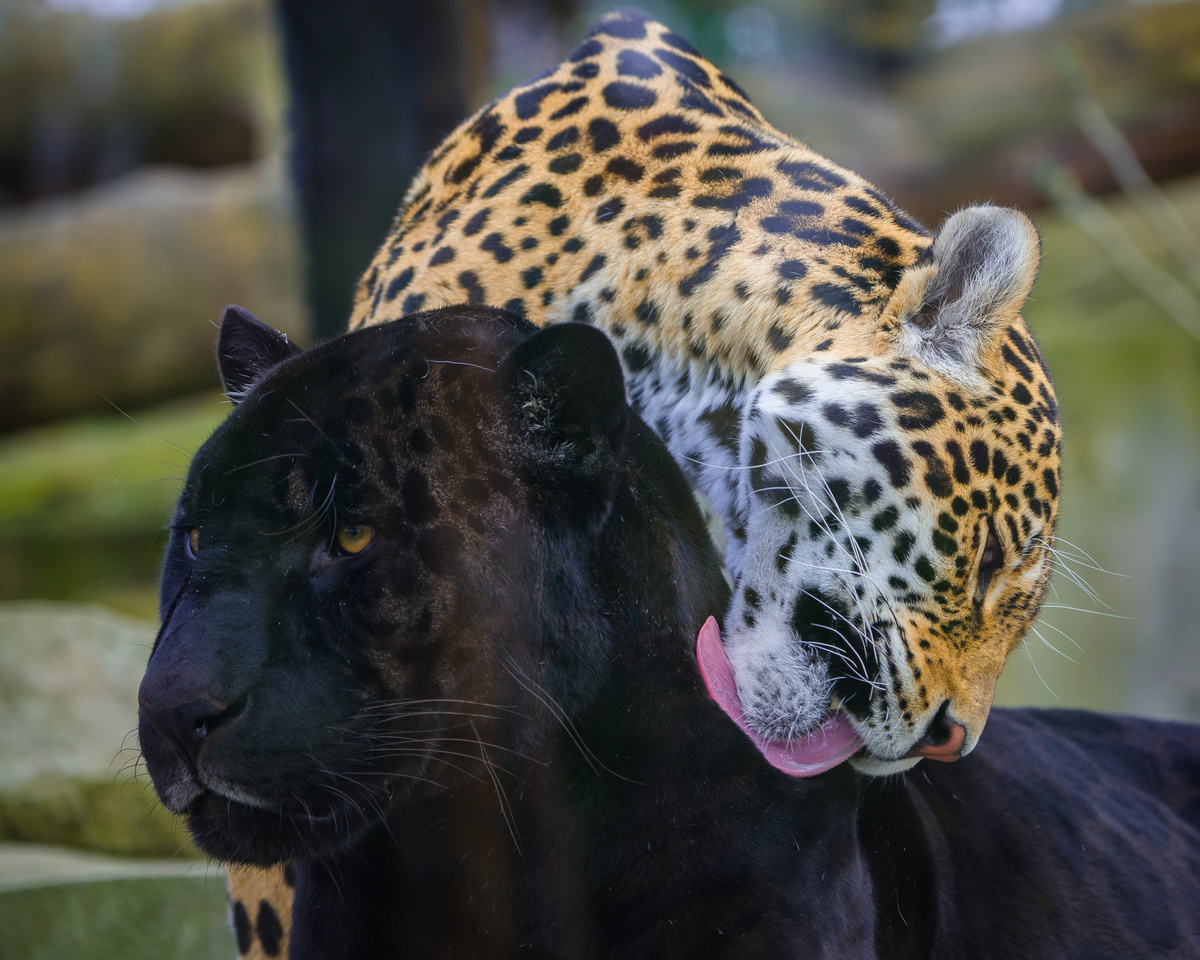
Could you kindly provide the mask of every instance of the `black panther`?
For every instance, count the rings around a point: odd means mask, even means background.
[[[292,864],[291,958],[553,957],[1112,958],[1200,956],[1200,732],[1189,726],[1066,712],[998,711],[981,747],[955,764],[925,764],[892,778],[866,779],[847,765],[801,780],[775,769],[707,691],[695,651],[703,621],[729,590],[685,479],[661,443],[627,406],[618,355],[597,328],[571,323],[540,329],[493,308],[469,306],[440,309],[351,333],[304,353],[236,307],[223,319],[218,358],[234,411],[195,456],[175,517],[163,575],[162,624],[140,691],[140,742],[158,794],[211,856],[246,865]],[[707,658],[704,675],[717,688],[721,664]]]

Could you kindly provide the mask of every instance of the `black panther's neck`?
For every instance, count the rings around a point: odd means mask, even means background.
[[[499,782],[468,781],[450,794],[394,809],[388,824],[323,863],[299,864],[291,954],[296,958],[557,956],[562,957],[725,955],[744,958],[792,955],[872,957],[874,911],[869,873],[859,850],[855,817],[860,783],[848,767],[802,782],[775,772],[708,697],[690,658],[656,653],[639,658],[624,652],[591,706],[558,730],[535,758],[504,760],[512,776]],[[793,901],[798,887],[807,891],[790,918],[746,930],[762,903]],[[642,649],[680,649],[690,638],[680,636]]]

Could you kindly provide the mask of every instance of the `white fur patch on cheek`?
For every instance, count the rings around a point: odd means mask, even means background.
[[[733,630],[726,639],[727,652],[734,669],[738,694],[747,722],[759,733],[771,739],[790,739],[814,729],[824,721],[831,701],[824,664],[793,639],[789,625],[760,621],[755,627]]]
[[[702,508],[724,555],[726,568],[735,579],[739,574],[744,546],[745,515],[739,502],[739,476],[743,473],[737,457],[746,389],[721,378],[719,372],[696,363],[681,367],[665,354],[638,371],[627,371],[627,393],[645,421],[659,433],[695,490],[703,492]]]
[[[793,565],[790,556],[781,561],[781,546],[798,542],[796,527],[777,511],[759,507],[748,528],[748,548],[743,573],[727,620],[724,643],[735,673],[735,681],[747,722],[758,732],[773,739],[788,739],[816,728],[824,720],[829,707],[830,693],[826,663],[796,632],[790,620],[800,586],[788,581],[801,579],[802,568]]]

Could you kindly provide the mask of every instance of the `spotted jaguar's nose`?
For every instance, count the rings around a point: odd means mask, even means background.
[[[966,737],[966,727],[948,717],[949,701],[944,701],[926,729],[925,733],[910,752],[909,756],[917,756],[943,762],[951,762],[961,758]]]
[[[209,735],[217,726],[227,722],[240,713],[241,703],[230,707],[205,699],[196,699],[172,707],[163,707],[143,702],[138,710],[141,722],[147,724],[164,739],[171,749],[195,776],[197,770],[197,762],[200,751]]]

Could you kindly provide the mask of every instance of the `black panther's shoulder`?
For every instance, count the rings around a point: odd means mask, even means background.
[[[1195,909],[1200,882],[1200,726],[1068,710],[996,710],[986,736],[971,755],[953,764],[923,764],[899,778],[867,788],[867,810],[890,823],[885,852],[927,885],[929,942],[975,943],[987,957],[1041,956],[1193,957],[1200,948],[1200,918]]]

